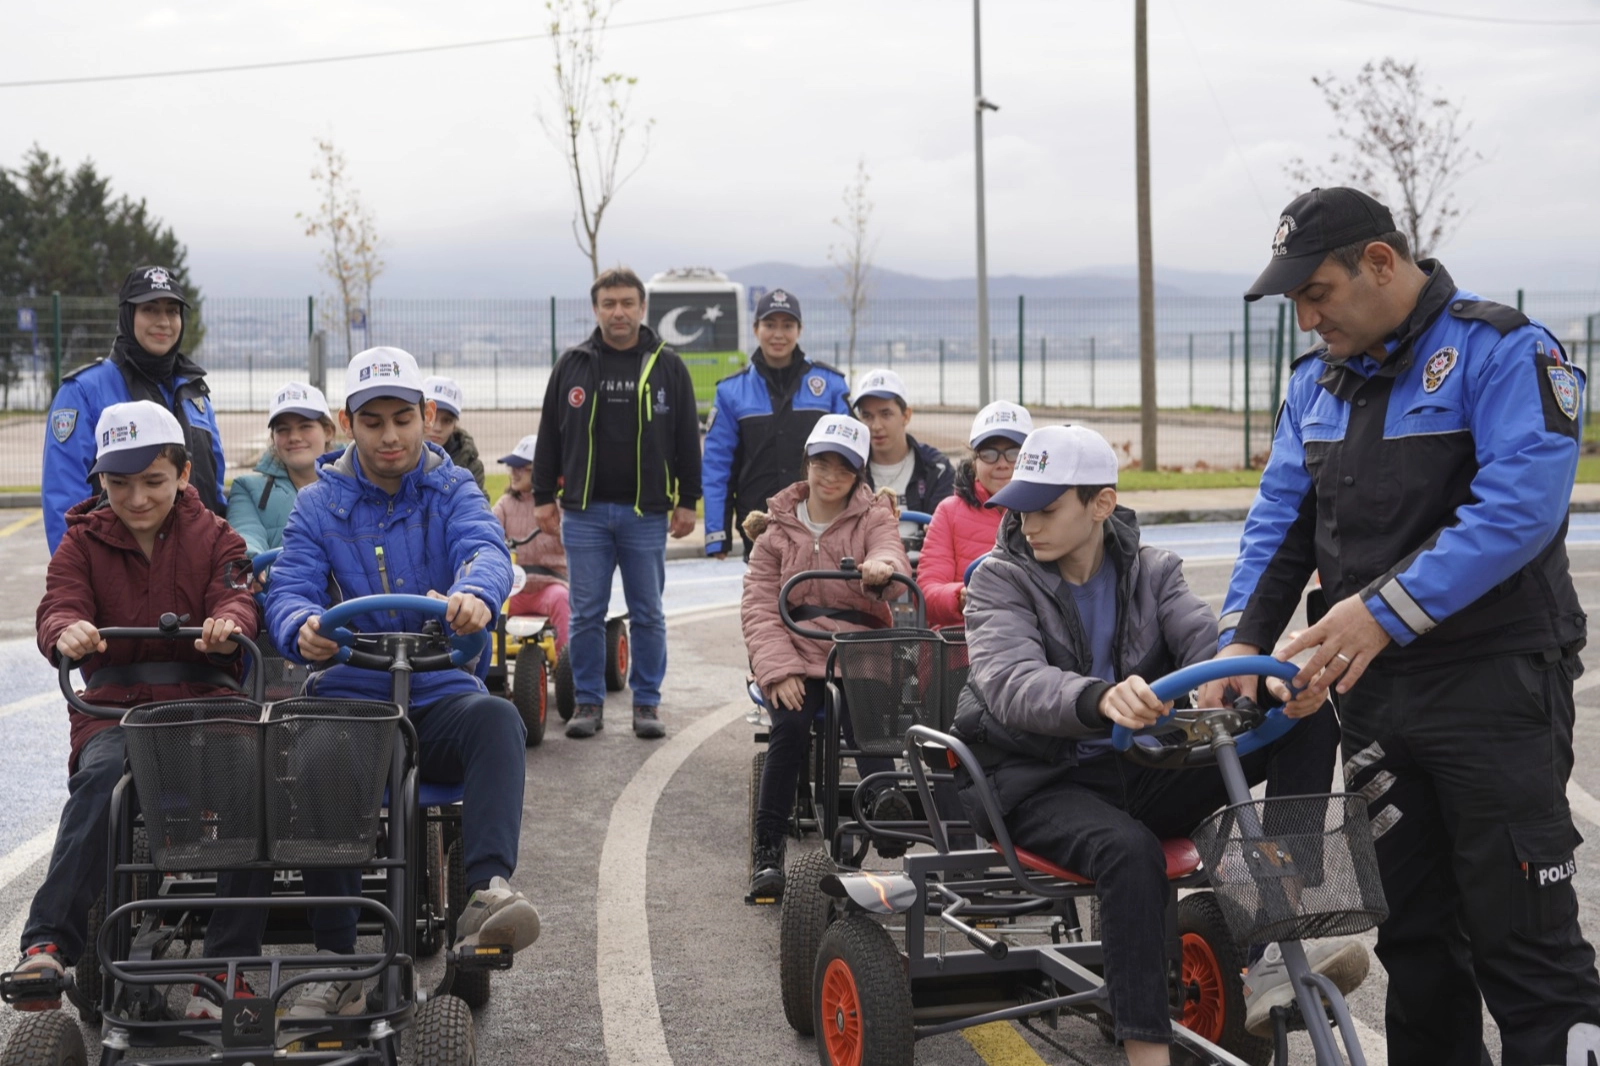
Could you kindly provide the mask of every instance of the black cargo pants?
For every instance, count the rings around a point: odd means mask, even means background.
[[[1501,1030],[1503,1066],[1566,1064],[1569,1032],[1580,1047],[1600,1036],[1600,987],[1593,950],[1579,928],[1574,849],[1580,841],[1564,794],[1573,764],[1573,676],[1578,670],[1577,657],[1552,654],[1483,658],[1431,669],[1370,670],[1340,702],[1346,786],[1367,796],[1390,918],[1379,927],[1377,953],[1389,976],[1386,1024],[1389,1061],[1396,1066],[1489,1066],[1483,1043],[1480,994]]]

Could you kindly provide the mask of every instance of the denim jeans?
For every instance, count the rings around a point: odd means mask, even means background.
[[[570,590],[570,659],[576,699],[578,704],[604,704],[604,675],[606,659],[605,618],[610,603],[613,574],[620,568],[629,618],[631,660],[628,681],[635,706],[657,706],[660,702],[660,688],[666,669],[666,632],[662,606],[668,514],[660,513],[637,514],[626,504],[592,503],[585,509],[568,508],[562,512],[562,538],[566,552]]]
[[[769,708],[771,724],[767,754],[763,769],[757,816],[757,833],[784,833],[788,831],[795,804],[799,777],[809,751],[812,724],[822,710],[825,687],[821,679],[808,678],[804,680],[805,692],[804,704],[799,711]],[[860,776],[894,770],[893,758],[860,756],[855,761]],[[846,747],[855,743],[848,709],[841,706],[840,719]]]

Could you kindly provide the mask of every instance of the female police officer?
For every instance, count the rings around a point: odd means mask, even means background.
[[[172,272],[161,266],[136,267],[123,281],[119,294],[118,332],[111,355],[65,375],[53,401],[49,417],[43,455],[42,498],[47,541],[52,554],[65,531],[65,514],[70,507],[99,491],[88,476],[97,452],[93,429],[102,411],[113,403],[150,400],[170,410],[182,426],[192,461],[191,482],[204,505],[215,513],[225,514],[223,450],[203,370],[179,352],[188,304]]]
[[[1593,951],[1581,934],[1574,886],[1576,833],[1564,792],[1573,763],[1573,684],[1586,631],[1565,548],[1566,514],[1578,456],[1582,379],[1547,329],[1515,310],[1461,291],[1438,261],[1413,262],[1387,208],[1355,189],[1314,190],[1290,203],[1279,220],[1271,262],[1245,298],[1282,293],[1294,302],[1301,329],[1318,331],[1324,343],[1296,361],[1258,497],[1251,508],[1221,621],[1221,655],[1253,654],[1276,643],[1314,566],[1332,606],[1327,615],[1276,652],[1282,659],[1316,648],[1297,680],[1312,687],[1298,702],[1315,706],[1337,684],[1347,786],[1367,797],[1390,916],[1379,928],[1377,952],[1389,975],[1386,1029],[1390,1062],[1472,1066],[1489,1061],[1482,1040],[1480,993],[1499,1026],[1504,1066],[1590,1061],[1583,1049],[1600,1050],[1600,988]]]

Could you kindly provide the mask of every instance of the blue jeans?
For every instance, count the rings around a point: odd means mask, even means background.
[[[636,706],[658,706],[666,665],[666,632],[661,600],[665,577],[665,544],[668,527],[667,513],[636,514],[627,504],[593,503],[586,509],[565,509],[562,516],[562,538],[566,552],[570,590],[569,652],[576,699],[578,704],[604,704],[604,675],[606,659],[605,620],[610,603],[613,575],[620,566],[629,619],[631,660],[628,682]]]

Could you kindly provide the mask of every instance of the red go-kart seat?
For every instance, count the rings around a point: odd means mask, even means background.
[[[1166,866],[1166,875],[1169,880],[1175,880],[1189,875],[1201,866],[1201,858],[1192,840],[1185,838],[1164,839],[1161,844]],[[1027,869],[1069,882],[1086,885],[1093,883],[1090,879],[1070,871],[1020,847],[1016,847],[1015,851],[1019,861]],[[999,843],[990,843],[995,852],[1000,852]]]

